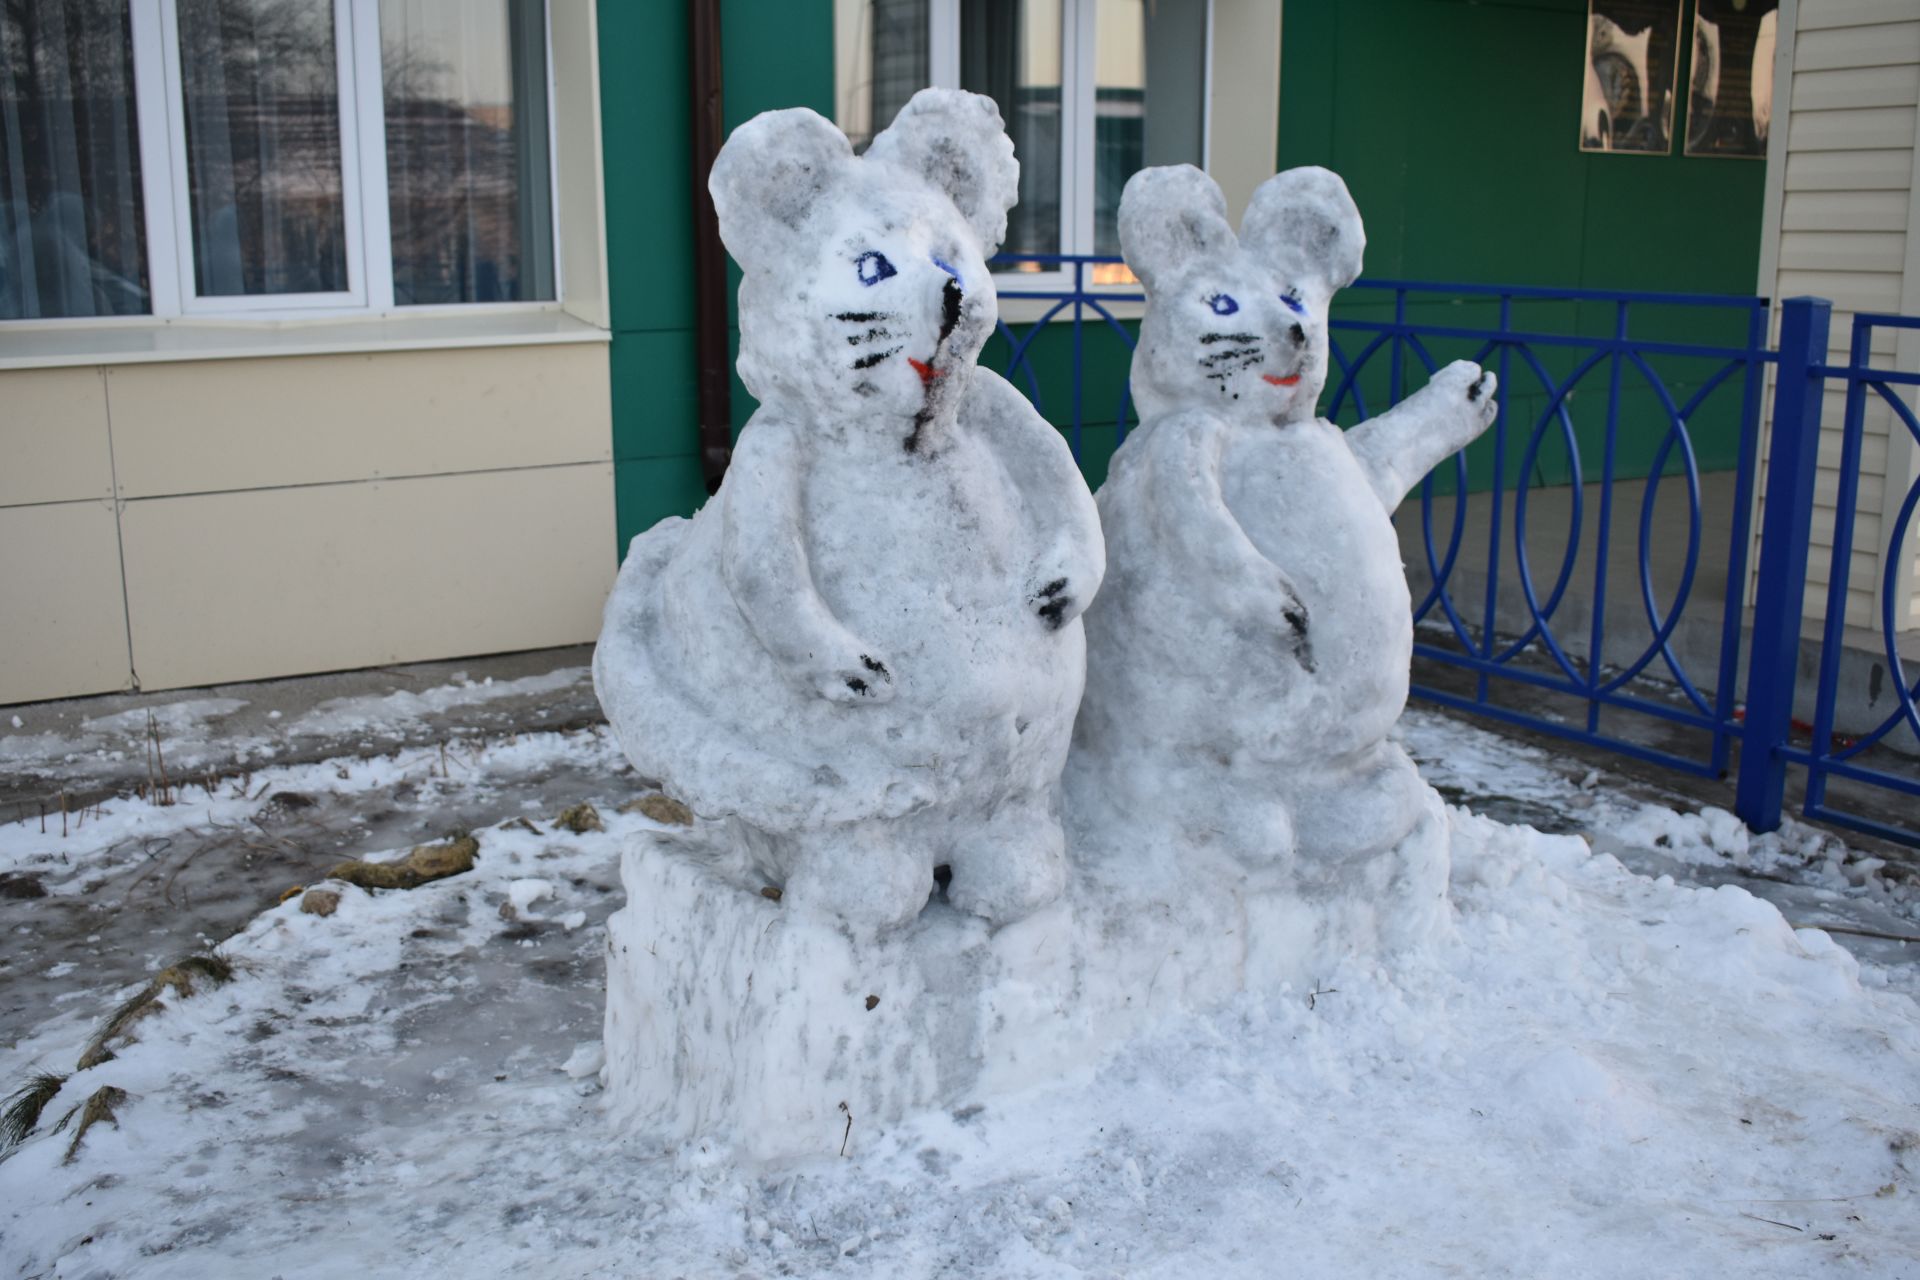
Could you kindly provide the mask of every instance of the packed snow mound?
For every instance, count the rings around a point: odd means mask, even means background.
[[[1142,421],[1116,454],[1099,498],[1110,572],[1086,619],[1089,675],[1069,767],[1070,804],[1078,822],[1127,830],[1129,843],[1178,862],[1205,848],[1294,877],[1305,897],[1362,899],[1382,914],[1428,915],[1446,879],[1445,847],[1418,834],[1433,797],[1404,751],[1387,736],[1406,705],[1412,644],[1411,606],[1390,513],[1433,464],[1470,442],[1494,419],[1494,378],[1466,361],[1445,368],[1409,399],[1347,433],[1314,414],[1329,371],[1328,304],[1359,273],[1365,232],[1342,180],[1318,167],[1284,171],[1258,188],[1237,238],[1216,183],[1191,165],[1142,170],[1128,182],[1119,212],[1122,246],[1149,297],[1131,373]]]
[[[869,940],[813,913],[794,912],[733,855],[738,843],[727,831],[698,824],[691,830],[646,832],[629,844],[622,863],[628,903],[608,920],[606,1045],[609,1106],[627,1130],[673,1141],[718,1140],[755,1159],[833,1155],[845,1145],[854,1117],[869,1131],[931,1107],[956,1106],[1044,1083],[1169,1017],[1202,1012],[1243,991],[1309,990],[1349,949],[1414,964],[1444,926],[1445,885],[1429,883],[1421,912],[1374,913],[1369,901],[1391,887],[1343,882],[1335,894],[1316,894],[1272,868],[1250,872],[1222,853],[1201,851],[1176,863],[1118,852],[1076,868],[1061,899],[1021,921],[996,929],[937,900],[909,927]],[[1408,858],[1421,867],[1444,865],[1449,817],[1435,796]]]
[[[1899,1277],[1920,1253],[1920,1008],[1816,930],[1796,930],[1741,889],[1700,890],[1634,874],[1581,844],[1453,811],[1453,926],[1415,966],[1336,956],[1306,985],[1249,992],[1202,1012],[1176,1013],[1102,1054],[1092,1043],[1021,1090],[982,1092],[886,1126],[855,1110],[826,1155],[763,1165],[724,1145],[614,1132],[590,1078],[596,1050],[579,1045],[599,1011],[590,983],[553,973],[568,956],[589,966],[604,940],[554,929],[528,939],[494,909],[531,870],[554,882],[559,906],[598,903],[620,849],[653,827],[606,804],[608,832],[574,836],[495,831],[476,873],[397,894],[348,893],[324,920],[283,904],[224,945],[237,976],[218,992],[165,1003],[114,1061],[73,1076],[47,1110],[54,1117],[108,1084],[130,1095],[64,1164],[71,1133],[39,1132],[0,1166],[0,1224],[7,1274],[289,1277],[739,1275],[1062,1277],[1318,1276]],[[5,1052],[8,1075],[70,1062],[88,1026],[58,1013]]]
[[[951,902],[990,921],[1016,920],[1058,896],[1066,873],[1057,788],[1085,672],[1080,615],[1100,584],[1105,559],[1094,506],[1065,443],[1010,386],[974,363],[998,316],[987,264],[1016,191],[1017,165],[990,99],[931,89],[918,94],[862,158],[830,123],[806,109],[769,112],[736,129],[717,159],[710,182],[724,239],[742,268],[740,374],[762,404],[743,432],[721,490],[692,521],[668,519],[635,539],[608,604],[593,671],[600,700],[634,765],[705,818],[728,821],[740,848],[795,912],[815,912],[870,935],[911,921],[933,892],[935,866],[949,869]]]

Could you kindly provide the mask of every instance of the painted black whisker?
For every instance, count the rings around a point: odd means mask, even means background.
[[[895,347],[884,351],[867,354],[854,361],[852,367],[856,369],[864,369],[869,368],[888,358],[899,353],[903,348]]]

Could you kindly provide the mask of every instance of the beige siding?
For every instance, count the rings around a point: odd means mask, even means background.
[[[93,369],[52,369],[0,375],[0,507],[110,497],[113,492],[106,400],[100,371]]]
[[[1768,202],[1760,290],[1776,298],[1822,295],[1835,303],[1829,358],[1843,363],[1849,354],[1853,318],[1858,312],[1920,313],[1920,194],[1916,194],[1916,157],[1920,155],[1920,3],[1903,0],[1786,0],[1776,71],[1776,131],[1769,154]],[[1877,396],[1869,396],[1863,416],[1860,482],[1849,514],[1853,532],[1846,610],[1848,624],[1877,628],[1883,570],[1895,519],[1920,455],[1907,431]],[[1840,439],[1846,401],[1841,384],[1832,384],[1825,396],[1807,603],[1809,617],[1824,617],[1838,502]],[[1893,331],[1875,331],[1871,354],[1876,364],[1915,368],[1920,344]],[[1904,551],[1897,612],[1910,627],[1920,615],[1911,559]]]
[[[282,360],[126,365],[108,370],[117,466],[123,498],[605,461],[612,457],[606,348],[596,345],[324,356]]]
[[[128,600],[137,666],[146,687],[170,687],[575,643],[593,638],[614,567],[611,463],[139,500],[125,510]]]
[[[616,565],[607,348],[600,343],[567,345],[224,360],[0,372],[0,639],[0,704],[131,687],[161,688],[582,642],[592,639]]]
[[[0,705],[62,694],[98,693],[128,688],[131,678],[114,506],[110,499],[0,508]]]

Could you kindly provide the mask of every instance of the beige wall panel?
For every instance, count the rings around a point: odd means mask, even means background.
[[[576,643],[593,639],[616,567],[612,467],[599,463],[556,468],[133,501],[123,515],[135,663],[144,687],[163,688]]]
[[[1901,273],[1905,249],[1905,232],[1883,232],[1787,231],[1782,234],[1779,256],[1782,267],[1791,270],[1820,270]]]
[[[1907,256],[1907,232],[1903,230],[1790,230],[1780,235],[1780,265],[1791,271],[1882,271],[1898,275]]]
[[[1910,105],[1920,101],[1920,76],[1912,64],[1879,67],[1851,68],[1796,72],[1792,87],[1792,106],[1795,114],[1848,108]]]
[[[1808,271],[1781,269],[1777,297],[1788,298],[1804,295],[1823,297],[1848,307],[1847,323],[1850,327],[1852,311],[1895,311],[1899,305],[1901,276],[1872,272],[1839,272],[1822,270]],[[1836,310],[1834,332],[1847,332],[1839,327],[1841,319]]]
[[[1908,191],[1913,174],[1914,154],[1910,147],[1903,150],[1865,150],[1788,153],[1785,165],[1785,191],[1818,190],[1851,191],[1889,190]]]
[[[0,506],[111,497],[113,490],[105,395],[100,370],[93,368],[0,371]]]
[[[1911,145],[1914,137],[1915,115],[1913,106],[1887,106],[1839,111],[1793,111],[1790,122],[1789,149],[1794,152],[1875,149],[1895,149]]]
[[[0,704],[127,689],[131,683],[114,511],[110,500],[0,509]]]
[[[1903,191],[1839,192],[1788,192],[1783,201],[1782,227],[1784,231],[1846,231],[1905,232],[1908,220],[1908,193]]]
[[[1914,17],[1913,0],[1812,0],[1798,10],[1798,28],[1803,31],[1894,22]]]
[[[1883,508],[1885,493],[1885,477],[1863,472],[1858,479],[1855,503],[1856,513],[1871,514],[1877,519]],[[1837,505],[1838,491],[1838,476],[1836,471],[1821,469],[1816,474],[1814,485],[1814,501],[1819,507],[1831,509]]]
[[[598,343],[115,366],[108,379],[121,496],[141,497],[599,461],[611,457],[611,420],[607,349]]]
[[[1896,65],[1920,62],[1920,20],[1813,30],[1803,28],[1797,33],[1794,60],[1795,70],[1818,70]],[[1818,9],[1818,2],[1801,6],[1804,10]],[[1903,17],[1914,17],[1910,9]]]

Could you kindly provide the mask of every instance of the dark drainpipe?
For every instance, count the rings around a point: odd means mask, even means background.
[[[708,494],[716,493],[729,462],[732,445],[728,348],[725,254],[718,232],[716,214],[706,182],[723,139],[720,10],[721,0],[688,0],[691,63],[692,149],[692,194],[694,245],[695,323],[700,459]]]

